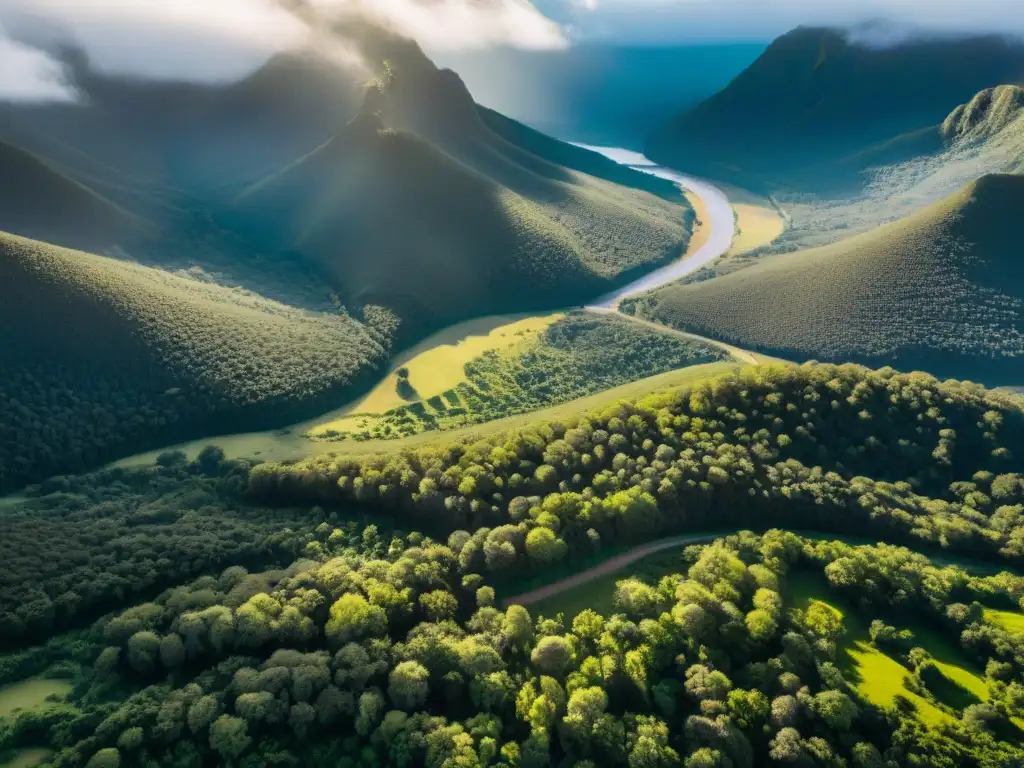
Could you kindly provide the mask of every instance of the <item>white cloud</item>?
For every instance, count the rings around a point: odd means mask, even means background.
[[[4,28],[0,25],[0,101],[18,101],[37,102],[74,100],[76,96],[74,89],[68,85],[64,69],[60,62],[53,59],[45,52],[9,38]]]
[[[0,23],[7,22],[12,32],[29,29],[30,39],[44,38],[81,47],[98,71],[141,78],[212,82],[236,80],[252,71],[274,53],[310,42],[318,34],[289,7],[306,3],[326,18],[359,18],[374,21],[434,49],[462,49],[504,45],[527,48],[557,48],[567,44],[560,27],[542,14],[527,0],[55,0],[0,0]],[[30,82],[22,70],[14,71],[5,59],[15,57],[6,51],[0,61],[4,80]],[[46,64],[35,62],[45,76]]]

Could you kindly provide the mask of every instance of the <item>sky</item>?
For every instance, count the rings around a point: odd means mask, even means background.
[[[62,46],[83,49],[93,66],[104,73],[142,78],[226,83],[244,77],[281,49],[311,44],[330,49],[342,59],[354,61],[357,55],[332,39],[328,46],[320,26],[310,22],[311,13],[321,18],[366,18],[417,40],[430,52],[507,46],[543,50],[565,48],[589,39],[628,43],[673,43],[770,39],[799,24],[853,25],[871,19],[890,18],[903,30],[926,28],[947,32],[998,31],[1024,33],[1023,0],[749,0],[415,0],[0,0],[0,100],[41,101],[75,98],[75,91],[55,53]]]

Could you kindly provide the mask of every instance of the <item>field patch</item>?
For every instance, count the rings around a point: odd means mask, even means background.
[[[0,688],[0,717],[7,716],[18,710],[28,710],[44,704],[50,696],[63,697],[70,693],[72,686],[68,681],[41,677],[33,677]]]
[[[28,748],[17,750],[6,760],[0,763],[0,768],[33,768],[43,763],[47,760],[54,754],[53,750],[46,748]]]
[[[887,708],[895,706],[897,696],[902,696],[912,702],[920,719],[925,723],[932,726],[945,722],[950,722],[953,718],[926,699],[907,688],[912,673],[894,658],[871,644],[866,624],[856,612],[849,610],[831,595],[822,580],[811,574],[795,572],[789,578],[785,595],[790,608],[805,609],[815,603],[825,606],[842,619],[845,632],[837,644],[837,664],[848,681],[869,701],[879,707]]]
[[[987,620],[995,624],[1012,633],[1024,636],[1024,614],[1017,612],[990,609],[986,609],[984,615]]]
[[[730,186],[723,186],[723,191],[727,194],[736,217],[736,232],[731,247],[726,256],[739,256],[769,245],[782,235],[786,226],[784,219],[768,199],[739,188]]]

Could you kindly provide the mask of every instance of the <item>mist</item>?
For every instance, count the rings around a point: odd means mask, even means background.
[[[76,0],[0,0],[0,22],[8,32],[0,32],[0,100],[65,100],[74,96],[57,50],[71,48],[82,51],[95,71],[108,75],[145,79],[213,83],[234,82],[255,70],[278,51],[314,46],[353,67],[359,65],[358,47],[347,42],[343,27],[347,22],[376,24],[437,50],[482,49],[490,46],[547,49],[564,47],[569,43],[560,27],[537,10],[528,0],[188,0],[97,0],[87,3]]]

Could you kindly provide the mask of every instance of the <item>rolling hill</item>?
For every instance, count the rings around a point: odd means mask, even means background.
[[[0,140],[0,192],[0,231],[7,231],[29,237],[43,238],[58,244],[97,248],[108,247],[138,235],[143,228],[142,222],[83,185],[69,178],[59,170],[26,151]]]
[[[369,89],[360,115],[319,148],[244,192],[229,215],[230,226],[302,257],[320,268],[346,304],[380,304],[409,320],[416,331],[475,315],[576,303],[601,292],[637,270],[652,267],[677,255],[688,241],[683,197],[669,185],[653,183],[640,173],[618,171],[596,154],[546,138],[506,119],[480,111],[456,73],[436,68],[413,43],[397,40],[379,54],[386,63],[379,82]],[[644,188],[635,189],[582,172],[565,164]]]
[[[1019,216],[1024,207],[1024,176],[987,175],[948,198],[905,219],[828,246],[770,258],[741,271],[698,284],[668,286],[636,301],[633,309],[642,316],[683,329],[796,360],[852,361],[914,369],[991,384],[1015,384],[1024,379],[1024,262],[1020,243]]]
[[[343,315],[305,312],[245,292],[190,280],[151,268],[48,245],[12,235],[0,234],[0,429],[0,491],[56,473],[79,470],[124,454],[214,432],[279,426],[323,408],[343,389],[357,384],[388,356],[388,333]]]
[[[967,101],[982,89],[1024,81],[1024,44],[997,36],[954,39],[915,39],[885,47],[864,44],[849,33],[838,29],[800,27],[775,40],[760,58],[719,93],[660,128],[649,140],[646,154],[660,162],[718,178],[743,178],[746,182],[806,184],[826,183],[837,170],[829,166],[866,151],[870,154],[887,145],[891,153],[882,155],[892,162],[892,149],[912,153],[939,149],[933,133],[929,138],[916,133],[940,124],[954,106]]]

